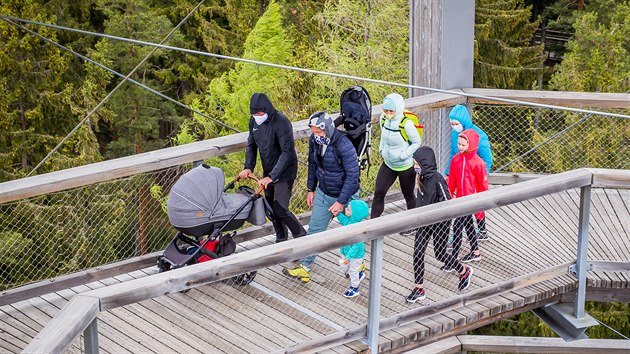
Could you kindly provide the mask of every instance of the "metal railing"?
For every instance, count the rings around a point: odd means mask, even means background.
[[[224,161],[242,161],[246,134],[242,133],[205,141],[0,184],[0,244],[4,250],[0,270],[0,290],[12,289],[35,281],[52,278],[161,250],[174,235],[160,202],[176,179],[187,169],[189,162],[208,159],[224,168],[228,178],[236,173],[240,165]],[[490,135],[494,158],[493,171],[519,173],[555,173],[581,167],[630,169],[630,135],[630,119],[600,117],[540,108],[514,106],[474,105],[473,121]],[[418,112],[427,128],[448,124],[445,111],[434,114],[440,108],[463,102],[453,95],[436,94],[407,100],[408,107]],[[440,129],[426,129],[425,142],[433,147],[442,163],[446,163],[450,141],[449,130]],[[381,162],[378,152],[379,129],[375,126],[372,150],[372,169],[362,173],[362,196],[370,195],[374,189],[375,177]],[[306,210],[306,167],[301,163],[290,207],[296,214]],[[307,146],[303,140],[310,133],[303,120],[295,123],[296,146],[300,160],[306,162]],[[373,120],[378,119],[380,108],[375,106]],[[93,245],[101,247],[102,252],[93,252]]]
[[[227,178],[239,169],[222,161],[242,161],[246,134],[235,134],[230,136],[0,184],[0,243],[3,249],[0,275],[3,297],[10,299],[15,287],[41,279],[61,278],[65,275],[122,260],[133,260],[144,254],[144,266],[154,263],[151,252],[162,250],[175,234],[162,208],[156,187],[161,187],[163,197],[177,178],[186,171],[190,162],[207,159],[224,168]],[[479,104],[473,106],[474,121],[490,135],[495,157],[494,171],[503,166],[502,171],[548,173],[583,166],[594,167],[629,168],[627,137],[630,121],[619,118],[582,116],[547,109]],[[335,298],[302,309],[308,314],[296,320],[308,324],[320,334],[304,340],[305,345],[317,344],[321,335],[360,337],[366,333],[362,326],[369,321],[374,332],[375,311],[368,312],[369,306],[354,308],[355,312],[341,308]],[[443,162],[448,153],[450,131],[435,126],[448,125],[446,107],[465,102],[453,95],[433,94],[408,100],[406,106],[419,113],[426,127],[425,142],[434,148]],[[393,275],[389,268],[412,269],[413,237],[393,235],[366,248],[375,259],[367,260],[369,282],[378,281],[378,259],[385,263],[384,276]],[[391,318],[414,308],[398,300],[413,286],[414,279],[411,275],[406,278],[398,276],[399,285],[373,283],[369,286],[370,299],[380,298],[381,304],[371,303],[371,308],[379,308],[380,315]],[[482,254],[487,265],[495,268],[495,274],[476,280],[472,286],[473,292],[516,277],[542,270],[528,267],[525,259],[511,254],[515,267],[507,268],[496,263],[504,250],[482,244]],[[429,288],[427,298],[434,304],[458,298],[456,277],[447,280],[439,269],[441,265],[427,261],[425,279]],[[341,294],[347,286],[346,280],[339,277],[334,250],[321,256],[313,275],[325,283],[320,292]],[[590,137],[585,149],[583,136],[574,132],[599,119],[621,133],[600,140]],[[537,209],[517,204],[504,210],[506,215],[492,215],[488,220],[491,238],[502,233],[494,219],[513,218],[515,224],[526,222],[525,217],[516,214]],[[364,196],[372,193],[379,164],[378,151],[379,128],[375,128],[372,156],[373,166],[369,173],[363,172],[361,183]],[[300,165],[298,179],[295,184],[291,207],[297,214],[305,210],[306,167]],[[299,160],[306,161],[306,144],[302,141],[310,132],[303,121],[293,123]],[[562,257],[543,265],[553,268],[575,259],[578,243],[566,244]],[[594,183],[608,177],[600,186],[627,187],[626,176],[617,185],[613,174],[596,174]],[[309,290],[300,289],[292,278],[283,283],[284,290],[280,296],[296,293],[308,297]],[[551,221],[538,214],[527,215],[534,219],[539,218],[539,230],[555,234],[568,231],[548,226]],[[316,315],[318,309],[336,309],[337,315],[332,320]],[[94,346],[95,321],[86,334],[86,345]],[[271,265],[257,265],[255,269],[266,269],[270,274],[278,272],[278,262]],[[565,222],[568,229],[578,226],[577,212]],[[579,159],[578,149],[584,149],[598,158]],[[404,204],[394,203],[390,212],[405,211]],[[410,226],[409,220],[404,219],[396,226],[402,231]],[[269,233],[255,232],[242,240],[250,240]],[[465,237],[460,256],[470,251]],[[264,245],[265,241],[252,241],[248,249]],[[381,109],[375,106],[373,120],[377,120]],[[549,156],[565,156],[559,164]],[[452,235],[452,229],[438,236],[444,238]],[[426,259],[432,258],[432,248],[429,244]],[[279,339],[287,347],[299,345]],[[511,179],[505,174],[494,179]],[[598,131],[592,129],[588,132],[595,137]],[[130,272],[135,268],[116,267]],[[211,290],[198,290],[209,296]],[[476,209],[488,209],[499,204]],[[268,291],[260,286],[256,291]],[[378,256],[384,246],[383,257]],[[314,247],[311,252],[320,253]]]
[[[429,206],[401,212],[320,233],[315,237],[307,237],[242,252],[223,258],[75,295],[25,349],[25,353],[46,352],[61,352],[71,345],[77,336],[83,333],[87,352],[96,352],[98,347],[97,327],[98,313],[167,294],[194,288],[212,297],[213,287],[201,286],[224,280],[249,271],[269,269],[310,254],[323,254],[349,244],[371,241],[371,259],[369,271],[369,295],[367,309],[367,318],[359,316],[325,335],[317,335],[281,350],[289,352],[321,349],[328,346],[364,338],[374,353],[378,348],[378,333],[441,311],[445,311],[500,292],[516,289],[566,273],[573,263],[578,281],[578,288],[575,306],[575,317],[581,318],[585,297],[585,275],[590,266],[587,256],[590,195],[591,186],[610,188],[630,188],[630,171],[586,169],[579,169],[544,177]],[[564,259],[556,252],[555,262],[529,272],[492,281],[461,294],[445,293],[429,305],[387,312],[386,293],[390,284],[381,280],[387,278],[382,275],[387,258],[383,256],[385,242],[397,236],[388,236],[407,229],[410,225],[421,227],[486,210],[494,210],[553,194],[571,190],[581,188],[580,204],[577,235],[578,249],[572,248],[567,252],[573,252],[569,260]],[[510,260],[515,264],[532,261],[525,256]],[[339,304],[330,309],[339,316]],[[336,317],[332,323],[341,323]]]

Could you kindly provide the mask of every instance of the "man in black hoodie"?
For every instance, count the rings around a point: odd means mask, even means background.
[[[288,228],[294,238],[306,235],[306,231],[297,219],[289,210],[289,202],[297,172],[297,155],[295,150],[292,126],[289,120],[281,112],[276,110],[265,94],[261,93],[254,93],[250,100],[250,109],[251,117],[249,123],[249,133],[246,150],[246,159],[243,170],[239,175],[242,180],[253,174],[256,163],[257,152],[260,152],[264,178],[259,181],[259,185],[265,187],[265,197],[271,206],[276,217],[273,223],[276,234],[276,242],[281,242],[288,239]]]

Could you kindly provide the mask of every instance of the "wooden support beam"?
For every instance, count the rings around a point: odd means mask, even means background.
[[[630,288],[619,288],[597,287],[586,287],[586,301],[605,302],[609,302],[630,303]],[[576,296],[575,292],[568,292],[562,295],[562,302],[571,302],[575,301]]]
[[[630,94],[624,93],[601,93],[579,92],[551,91],[519,90],[486,89],[478,88],[466,88],[462,90],[464,93],[530,102],[568,107],[585,108],[599,108],[603,109],[620,108],[630,108]],[[510,104],[505,102],[469,97],[468,103],[495,104],[501,104],[505,105]]]
[[[599,187],[608,188],[630,188],[630,170],[597,169],[592,168],[587,169],[593,174],[593,178],[591,186],[595,188]]]
[[[463,307],[488,297],[504,292],[522,288],[551,279],[567,272],[568,266],[575,262],[570,262],[528,274],[492,285],[461,295],[453,297],[418,308],[407,311],[379,320],[379,328],[381,332],[392,329],[408,323],[416,321],[453,309]],[[367,329],[365,324],[342,332],[338,332],[292,346],[285,351],[289,353],[308,352],[317,351],[329,347],[333,344],[341,344],[360,339],[364,337]],[[534,308],[541,306],[547,301],[536,301]],[[439,335],[439,340],[447,336]],[[500,316],[501,313],[490,317]],[[461,327],[456,328],[461,332]]]
[[[461,343],[463,351],[490,352],[513,353],[561,353],[584,354],[597,354],[601,353],[612,354],[630,353],[630,341],[618,339],[585,339],[567,342],[560,338],[525,337],[509,336],[501,336],[461,335],[456,337]]]
[[[423,338],[417,341],[411,342],[390,352],[391,354],[398,353],[406,353],[410,350],[421,347],[434,342],[456,335],[460,335],[474,329],[505,319],[512,317],[519,314],[547,304],[556,302],[560,300],[561,296],[560,294],[528,304],[522,307],[517,308],[492,316],[490,316],[474,322],[468,323],[462,326],[458,326],[450,330],[428,338]]]
[[[54,316],[50,321],[27,346],[22,353],[61,353],[74,341],[76,337],[86,329],[92,322],[96,318],[99,311],[99,299],[82,294],[78,294],[71,299],[63,308],[60,313]]]
[[[433,343],[431,343],[426,345],[406,352],[406,354],[453,354],[458,353],[462,351],[462,343],[458,340],[458,336],[452,336]]]
[[[57,277],[33,283],[13,289],[5,290],[0,293],[0,306],[2,306],[20,301],[66,289],[92,282],[127,273],[148,267],[156,264],[156,259],[162,252],[160,251],[106,265],[100,266],[86,270]]]
[[[522,182],[531,180],[542,177],[547,175],[539,174],[527,174],[505,173],[490,173],[489,178],[489,183],[493,185],[508,185]]]

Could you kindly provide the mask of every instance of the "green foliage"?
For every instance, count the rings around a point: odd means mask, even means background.
[[[526,312],[508,319],[502,320],[481,328],[471,331],[472,335],[491,335],[514,336],[547,337],[559,337],[547,325],[531,312]],[[630,336],[630,304],[626,303],[613,303],[587,302],[585,308],[586,312],[595,318],[616,330],[627,337]],[[602,325],[588,328],[586,334],[591,338],[612,338],[621,339],[618,335]]]
[[[626,3],[621,3],[605,11],[610,22],[600,22],[598,12],[585,12],[575,23],[575,37],[569,41],[568,47],[569,51],[566,55],[557,72],[552,78],[550,84],[551,88],[558,90],[598,92],[625,92],[630,90],[630,5]]]
[[[105,183],[62,193],[52,194],[0,206],[0,230],[28,230],[26,231],[1,231],[0,236],[0,289],[12,288],[29,281],[49,278],[97,266],[118,260],[132,257],[140,253],[140,238],[146,237],[146,251],[150,252],[163,249],[173,235],[173,230],[161,209],[161,205],[148,198],[143,202],[138,201],[144,189],[154,181],[144,176],[139,176],[128,179]]]
[[[168,195],[165,196],[163,193],[162,186],[155,184],[150,187],[150,193],[152,198],[159,201],[161,206],[164,213],[167,213],[167,207],[166,205],[168,201]]]
[[[575,37],[569,41],[567,54],[551,80],[550,85],[553,89],[571,91],[608,92],[630,92],[630,4],[624,1],[613,5],[609,2],[603,1],[596,3],[612,5],[606,9],[606,16],[602,18],[598,12],[583,12],[575,22]],[[630,152],[630,123],[626,120],[601,117],[592,117],[568,133],[573,143],[569,145],[555,142],[552,148],[556,152],[552,155],[541,156],[554,168],[550,172],[561,171],[571,168],[577,163],[571,160],[572,152],[579,152],[581,163],[588,166],[599,167],[630,168],[627,157]],[[568,120],[575,121],[576,117]]]
[[[318,69],[324,71],[402,83],[406,83],[408,76],[408,15],[408,1],[397,0],[393,1],[378,1],[360,2],[348,0],[328,1],[321,13],[316,18],[320,27],[316,50]],[[331,111],[339,111],[339,95],[345,88],[357,84],[365,86],[372,98],[374,104],[379,104],[388,93],[396,92],[406,95],[406,89],[370,83],[359,83],[333,77],[320,75],[315,78],[312,92],[313,110],[324,109]]]
[[[481,0],[476,2],[475,31],[475,48],[474,81],[476,87],[516,89],[529,89],[542,72],[543,54],[543,46],[530,46],[529,44],[539,24],[538,21],[530,23],[531,7],[522,7],[522,2],[518,0]]]
[[[254,92],[265,92],[277,108],[281,108],[285,102],[282,98],[290,97],[286,84],[291,73],[285,70],[264,66],[260,66],[248,63],[238,62],[233,69],[212,81],[203,100],[203,106],[206,113],[240,130],[246,130],[249,119],[249,99]],[[245,41],[245,50],[243,55],[245,59],[256,60],[286,65],[290,63],[292,58],[292,42],[282,25],[282,17],[280,5],[276,2],[271,2]]]
[[[24,176],[32,168],[71,130],[75,123],[75,112],[80,109],[75,101],[75,84],[64,80],[64,74],[69,68],[70,57],[54,46],[44,43],[39,39],[23,33],[15,27],[3,21],[0,24],[0,172],[0,181]],[[0,7],[0,13],[46,22],[55,22],[55,17],[40,9],[38,0],[3,1]],[[80,156],[83,161],[93,161],[99,158],[89,132],[84,131],[82,135],[75,136],[65,147],[66,156],[70,159]],[[39,33],[56,41],[56,33],[53,29],[42,28]],[[49,164],[42,169],[43,172],[54,170],[59,166]]]

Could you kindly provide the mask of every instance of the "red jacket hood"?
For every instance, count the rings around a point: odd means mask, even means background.
[[[468,140],[469,144],[469,145],[468,149],[463,153],[476,153],[478,149],[480,140],[480,136],[478,132],[472,129],[467,129],[463,131],[463,132],[459,134],[459,137],[463,137]]]

